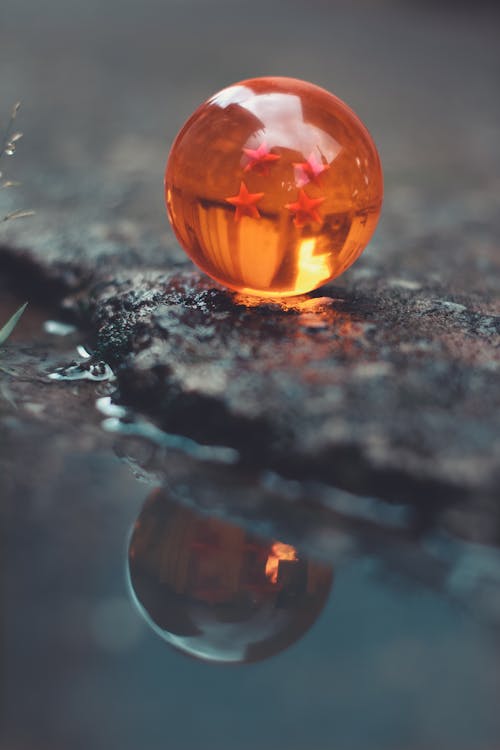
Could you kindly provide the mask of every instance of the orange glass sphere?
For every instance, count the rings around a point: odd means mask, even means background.
[[[169,156],[165,178],[166,201],[170,220],[181,244],[192,260],[206,273],[220,283],[237,291],[264,297],[296,295],[310,291],[341,274],[358,258],[373,234],[381,210],[383,183],[380,160],[372,138],[357,116],[340,100],[325,90],[301,80],[274,77],[247,80],[222,90],[197,109],[178,134]]]

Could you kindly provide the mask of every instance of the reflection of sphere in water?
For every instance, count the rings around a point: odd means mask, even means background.
[[[303,559],[292,546],[279,542],[265,542],[251,536],[244,530],[216,519],[199,516],[169,500],[164,491],[156,490],[149,497],[134,527],[129,548],[129,572],[132,591],[141,612],[155,631],[171,644],[187,654],[206,660],[224,662],[249,662],[266,658],[288,647],[309,629],[323,608],[331,586],[332,572],[328,567]]]

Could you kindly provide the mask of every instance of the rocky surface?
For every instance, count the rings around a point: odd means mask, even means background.
[[[116,57],[109,56],[108,39],[97,35],[83,9],[81,23],[66,28],[68,81],[60,79],[60,61],[47,54],[44,34],[23,32],[15,6],[4,30],[2,53],[9,71],[7,91],[28,90],[31,100],[24,125],[32,139],[17,166],[25,187],[7,202],[6,209],[28,206],[38,210],[35,218],[4,225],[0,239],[0,269],[11,285],[33,300],[49,301],[86,330],[97,355],[114,367],[119,397],[169,432],[237,449],[241,470],[272,471],[289,479],[311,481],[420,508],[422,524],[450,505],[466,518],[456,525],[469,537],[494,542],[498,536],[498,497],[500,481],[500,339],[499,188],[500,150],[495,125],[499,114],[495,80],[499,56],[494,29],[497,10],[481,5],[472,27],[465,8],[450,18],[441,8],[383,5],[376,12],[363,2],[335,7],[336,44],[331,52],[331,8],[318,4],[311,27],[303,25],[303,6],[297,2],[283,21],[290,34],[262,48],[282,59],[275,72],[309,77],[344,96],[368,123],[382,152],[387,188],[383,218],[374,241],[357,264],[340,279],[309,296],[289,302],[260,304],[218,288],[189,265],[168,231],[162,203],[161,175],[169,138],[201,98],[231,80],[255,74],[253,46],[240,48],[241,65],[227,73],[227,58],[200,67],[197,77],[166,78],[157,67],[165,54],[173,65],[181,51],[186,9],[176,6],[177,32],[165,47],[160,5],[141,18],[141,51],[132,74],[126,64],[130,53],[116,42],[135,39],[135,10],[125,8],[113,43]],[[296,69],[287,55],[296,29],[311,36],[318,54]],[[48,99],[38,91],[35,61],[44,58],[46,76],[61,81]],[[225,17],[209,39],[200,38],[199,59],[220,39],[227,40],[232,21]],[[12,37],[25,33],[27,58],[18,69]],[[360,13],[373,33],[363,55],[359,55]],[[249,40],[261,10],[258,2],[245,16]],[[326,74],[320,61],[329,55],[338,62],[336,76]],[[367,58],[385,89],[374,86],[366,70]],[[57,16],[57,4],[49,4],[43,24]],[[93,36],[92,61],[85,44]]]
[[[499,309],[491,293],[454,287],[428,278],[424,268],[418,275],[372,257],[354,268],[343,281],[296,300],[263,304],[225,291],[174,258],[171,270],[157,270],[161,262],[168,268],[168,253],[146,237],[137,241],[145,250],[140,262],[130,239],[115,235],[107,241],[86,238],[73,245],[56,234],[49,251],[21,252],[9,244],[2,247],[2,256],[19,282],[19,268],[27,284],[60,296],[62,308],[89,329],[97,355],[115,369],[121,399],[145,413],[168,432],[186,435],[202,443],[235,447],[245,465],[272,470],[288,478],[317,480],[355,492],[432,508],[469,499],[476,502],[494,497],[500,482]],[[474,242],[465,235],[453,251],[462,258],[460,270],[477,266]],[[489,286],[496,280],[489,272]]]

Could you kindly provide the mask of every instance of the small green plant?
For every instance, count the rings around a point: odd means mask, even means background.
[[[14,129],[15,121],[21,105],[18,101],[12,108],[10,117],[0,145],[0,160],[5,157],[10,157],[14,155],[16,151],[18,143],[23,136],[23,133]],[[6,214],[0,221],[7,221],[33,215],[34,211],[23,209],[19,209]],[[0,172],[0,189],[17,187],[19,183],[5,178],[1,170]]]
[[[12,108],[10,117],[0,145],[0,160],[5,157],[10,157],[14,155],[16,151],[17,145],[23,136],[23,133],[14,129],[15,121],[21,105],[18,101]],[[24,303],[14,314],[0,330],[0,347],[4,344],[13,331],[26,308],[28,303]],[[18,209],[7,214],[0,219],[2,221],[6,221],[33,215],[34,211],[23,209]],[[1,170],[0,173],[0,189],[16,187],[20,184],[14,181],[5,179]]]
[[[4,157],[10,157],[15,154],[18,143],[22,137],[23,133],[14,129],[15,121],[21,105],[18,101],[12,108],[10,117],[0,145],[0,160]],[[14,314],[0,330],[0,347],[4,344],[13,331],[26,308],[28,303],[24,303]],[[30,210],[18,209],[4,216],[0,221],[6,221],[32,215],[34,212]],[[5,179],[1,170],[0,172],[0,189],[15,187],[20,183]]]
[[[13,331],[15,327],[20,319],[26,308],[28,303],[26,302],[15,312],[7,322],[0,330],[0,347],[4,344]]]

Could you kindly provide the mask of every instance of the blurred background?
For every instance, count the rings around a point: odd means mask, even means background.
[[[436,217],[436,204],[452,213],[452,201],[467,194],[469,210],[484,218],[488,189],[498,194],[500,167],[499,31],[500,13],[498,3],[407,0],[257,0],[242,2],[234,0],[47,0],[2,0],[0,11],[0,110],[6,118],[12,102],[23,100],[22,127],[27,134],[16,163],[16,175],[36,192],[37,210],[75,194],[88,197],[93,181],[141,182],[132,202],[123,206],[128,218],[166,229],[161,184],[168,151],[177,130],[200,103],[222,87],[247,77],[281,75],[303,78],[319,84],[344,99],[367,124],[381,152],[387,188],[386,216],[391,216],[393,188],[399,217],[408,208],[407,225],[421,227],[422,202],[434,204],[428,223]],[[71,173],[64,189],[46,177],[61,171]]]
[[[284,75],[312,80],[345,100],[368,126],[380,150],[386,178],[386,201],[381,225],[367,255],[407,267],[414,262],[415,237],[424,245],[429,271],[452,272],[454,235],[467,229],[478,248],[491,243],[500,212],[500,7],[499,3],[390,0],[0,0],[0,121],[6,121],[13,102],[23,101],[18,125],[26,134],[9,174],[24,183],[5,200],[37,210],[30,227],[80,226],[113,220],[138,224],[166,237],[169,232],[163,202],[163,170],[174,135],[193,110],[215,91],[240,79],[262,75]],[[70,445],[56,437],[42,446],[34,470],[40,482],[16,488],[17,505],[3,534],[3,632],[1,750],[105,749],[268,750],[284,744],[288,750],[490,750],[500,744],[498,634],[434,592],[380,575],[376,559],[359,560],[337,576],[329,602],[317,624],[297,645],[266,663],[232,670],[188,660],[171,651],[147,629],[131,606],[124,575],[127,535],[148,493],[115,458]],[[425,241],[436,229],[448,239],[446,269],[438,245]],[[489,286],[489,279],[478,264],[477,285]]]

